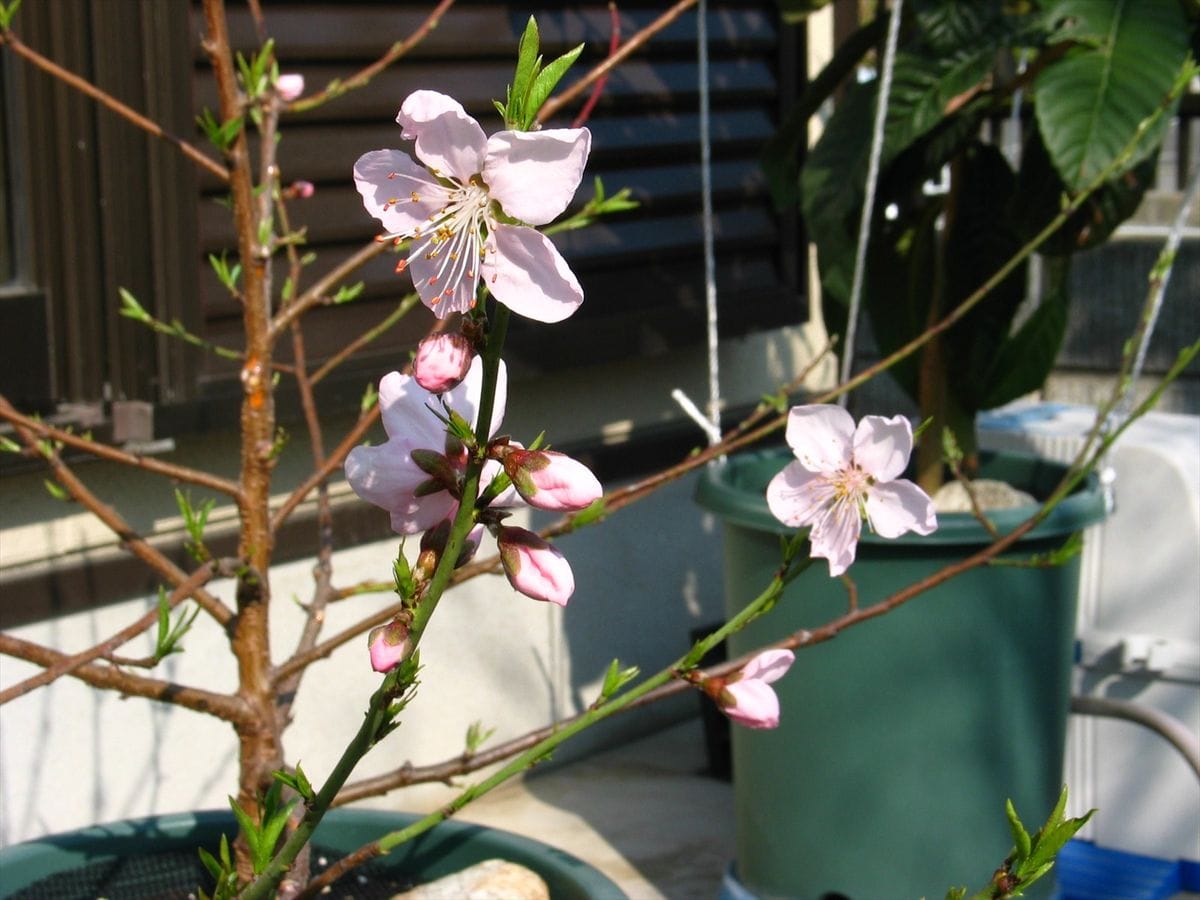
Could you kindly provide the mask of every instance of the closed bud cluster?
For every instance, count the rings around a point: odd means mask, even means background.
[[[501,560],[505,574],[513,588],[531,598],[565,606],[574,591],[574,577],[568,562],[558,549],[532,532],[518,527],[499,526],[497,536]]]
[[[471,343],[464,335],[456,333],[438,333],[426,337],[419,343],[413,362],[413,375],[419,385],[430,393],[441,394],[456,387],[467,375],[475,354]]]
[[[373,629],[368,636],[369,651],[372,668],[377,672],[386,673],[405,658],[408,650],[409,627],[405,619],[398,617],[387,624]]]
[[[557,451],[510,448],[503,455],[504,468],[517,491],[528,504],[540,509],[559,512],[585,509],[602,496],[603,490],[595,475],[583,464]]]

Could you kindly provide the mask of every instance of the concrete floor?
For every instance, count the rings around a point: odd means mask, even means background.
[[[522,834],[558,847],[596,866],[621,887],[631,900],[712,900],[717,896],[725,869],[733,855],[733,796],[730,784],[703,775],[707,763],[701,721],[695,719],[632,744],[508,784],[470,805],[457,818]]]

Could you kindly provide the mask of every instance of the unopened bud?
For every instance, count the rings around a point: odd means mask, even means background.
[[[564,607],[574,591],[574,578],[568,562],[559,550],[537,535],[522,528],[500,526],[497,538],[503,568],[510,583],[517,591],[534,599],[551,602]]]
[[[368,638],[371,667],[377,672],[385,673],[404,659],[408,649],[409,628],[407,623],[398,617],[385,625],[377,627],[370,632]]]
[[[276,91],[281,99],[286,102],[290,102],[298,98],[303,92],[305,84],[304,76],[296,73],[279,74],[275,84]]]
[[[424,338],[418,346],[413,363],[413,375],[420,386],[431,393],[440,394],[457,386],[469,371],[474,354],[471,342],[460,333],[438,333]]]
[[[504,456],[503,465],[513,484],[524,500],[532,506],[549,511],[572,511],[586,508],[603,495],[603,489],[593,473],[583,464],[564,454],[552,451],[513,449]]]

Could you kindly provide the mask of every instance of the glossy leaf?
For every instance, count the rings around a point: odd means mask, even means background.
[[[1072,45],[1063,58],[1046,67],[1035,80],[1036,116],[1048,153],[1070,192],[1081,191],[1115,161],[1137,133],[1142,121],[1154,113],[1167,95],[1187,58],[1190,28],[1179,0],[1056,0],[1047,6],[1047,17],[1058,24],[1057,39]],[[1164,116],[1145,136],[1129,164],[1139,162],[1155,148],[1168,119]]]

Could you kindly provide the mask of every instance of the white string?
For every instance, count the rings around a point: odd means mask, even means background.
[[[717,292],[715,276],[714,223],[712,196],[709,67],[706,0],[699,0],[697,30],[699,82],[702,212],[709,400],[708,405],[708,420],[711,426],[705,429],[711,445],[719,442],[721,433],[719,366],[718,354],[719,336],[717,313]]]
[[[868,170],[857,244],[840,378],[843,383],[849,379],[852,368],[864,273],[866,253],[881,160],[887,109],[890,92],[902,10],[903,0],[894,0],[891,11],[884,56],[881,68]],[[838,399],[840,405],[845,406],[849,397],[844,392]]]

